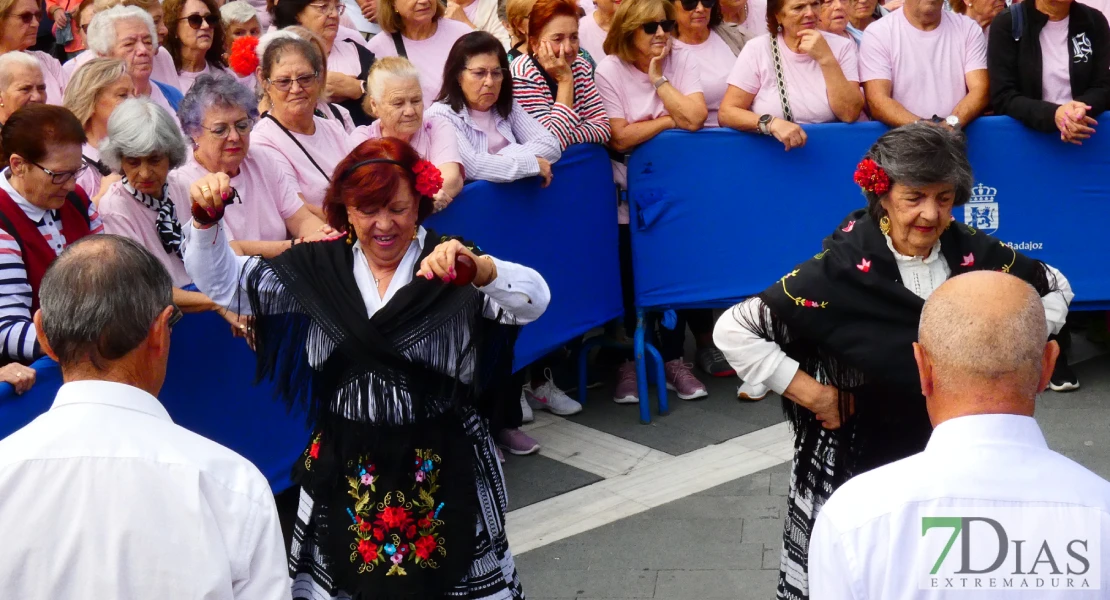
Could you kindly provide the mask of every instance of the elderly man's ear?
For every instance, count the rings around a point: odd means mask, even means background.
[[[1055,340],[1049,340],[1045,346],[1042,358],[1041,373],[1038,385],[1038,393],[1043,392],[1048,386],[1057,361],[1060,355],[1060,348],[1058,344]]]
[[[57,361],[58,357],[48,342],[43,328],[42,319],[41,309],[36,311],[32,319],[35,327],[36,335],[39,345],[44,354],[53,360]]]

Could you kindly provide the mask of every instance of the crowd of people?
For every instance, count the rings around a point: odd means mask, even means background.
[[[919,219],[949,219],[971,185],[960,161],[960,130],[983,114],[1006,115],[1076,145],[1096,134],[1096,119],[1110,104],[1110,27],[1102,11],[1073,0],[1028,0],[1008,6],[999,0],[740,0],[450,0],[165,0],[0,0],[0,263],[8,274],[0,283],[0,377],[23,392],[35,381],[28,363],[50,353],[35,318],[43,276],[58,256],[84,236],[105,233],[128,238],[153,254],[171,278],[173,305],[185,313],[216,311],[255,349],[295,403],[304,395],[337,395],[338,405],[312,401],[317,430],[306,453],[318,467],[299,474],[303,497],[291,562],[300,592],[326,598],[383,584],[322,559],[352,548],[334,532],[348,516],[333,488],[346,463],[382,450],[350,442],[361,435],[405,437],[412,417],[437,433],[420,451],[471,455],[462,467],[447,462],[441,475],[474,497],[446,509],[449,525],[436,534],[439,509],[404,539],[421,548],[415,558],[398,539],[386,556],[364,507],[352,510],[358,573],[427,567],[437,534],[479,546],[471,561],[442,560],[454,592],[507,599],[521,593],[504,533],[503,451],[526,456],[540,445],[520,428],[540,409],[567,416],[582,411],[562,378],[566,348],[485,389],[459,353],[508,335],[543,312],[547,291],[539,273],[486,256],[468,244],[425,243],[424,218],[453,204],[468,181],[509,182],[533,177],[546,187],[563,152],[573,144],[604,144],[611,160],[626,318],[610,329],[617,338],[631,334],[635,321],[626,167],[631,151],[664,131],[721,127],[775,138],[787,151],[807,144],[806,124],[874,120],[909,133],[878,143],[867,157],[884,175],[918,191],[864,188],[869,207],[842,230],[873,225],[901,293],[923,300],[956,270],[937,256],[947,221],[920,226]],[[648,324],[665,363],[666,384],[684,401],[708,396],[702,377],[741,377],[738,398],[754,402],[773,390],[793,403],[799,451],[783,553],[782,598],[806,597],[806,545],[818,508],[847,477],[919,450],[930,430],[919,411],[896,438],[868,419],[850,432],[832,433],[850,413],[843,390],[851,388],[857,408],[892,390],[916,396],[903,352],[870,350],[878,361],[839,371],[820,349],[841,340],[817,338],[810,355],[797,355],[811,318],[769,291],[715,320],[712,310],[679,310],[676,327]],[[1046,266],[1052,285],[1042,290],[1050,330],[1062,351],[1048,385],[1063,392],[1080,385],[1067,360],[1069,286],[1062,273]],[[431,317],[397,307],[414,278],[456,280],[455,259],[474,264],[481,294],[445,294]],[[310,289],[322,274],[298,271],[317,248],[344,249],[356,268],[335,264],[336,288]],[[628,356],[616,360],[613,401],[639,403],[634,364]],[[946,151],[950,168],[931,180],[907,140]],[[373,490],[374,467],[393,478],[409,456],[363,465],[351,495]],[[398,405],[478,407],[448,425]],[[900,379],[862,391],[857,381],[887,366],[896,365]],[[345,353],[346,338],[386,344],[364,362]],[[347,323],[329,310],[352,299],[368,326]],[[438,376],[420,379],[430,365],[480,391],[448,390]],[[453,327],[411,353],[429,320]],[[312,324],[268,319],[297,304]],[[904,324],[907,339],[915,335],[919,305]],[[478,514],[478,537],[456,523]],[[805,284],[821,290],[836,284],[816,275]],[[687,329],[696,344],[692,363],[685,356]],[[868,453],[852,454],[848,446],[866,438]]]

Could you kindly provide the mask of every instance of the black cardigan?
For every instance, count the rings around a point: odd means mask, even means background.
[[[1026,26],[1019,42],[1014,41],[1012,31],[1013,19],[1010,10],[1004,10],[992,22],[988,44],[988,63],[992,106],[995,113],[1009,115],[1033,129],[1048,132],[1056,132],[1055,113],[1059,105],[1042,100],[1042,54],[1039,35],[1048,20],[1047,15],[1037,11],[1032,0],[1020,3]],[[1073,1],[1069,11],[1068,40],[1071,59],[1069,71],[1073,99],[1091,106],[1088,115],[1094,117],[1110,107],[1110,27],[1105,16],[1098,10]],[[1076,48],[1075,37],[1083,34],[1090,42],[1089,52],[1083,53]]]

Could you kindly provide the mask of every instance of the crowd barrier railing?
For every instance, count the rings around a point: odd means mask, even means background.
[[[787,152],[774,138],[720,129],[686,132],[665,132],[639,147],[631,157],[628,172],[636,308],[642,313],[685,307],[725,307],[761,291],[796,265],[821,250],[821,241],[852,210],[865,206],[864,198],[852,179],[856,164],[887,127],[874,123],[807,125],[807,146]],[[1110,309],[1110,278],[1095,246],[1110,235],[1110,135],[1106,135],[1110,117],[1101,118],[1099,132],[1081,146],[1062,143],[1058,136],[1035,132],[1006,117],[985,117],[967,127],[969,155],[976,179],[970,203],[954,210],[954,217],[1062,270],[1076,293],[1073,310]],[[635,335],[642,422],[649,419],[645,352],[652,353],[640,334]],[[668,409],[666,389],[660,385],[658,411],[664,415]],[[657,379],[662,378],[662,365],[652,364]]]
[[[428,220],[428,226],[443,234],[462,235],[492,255],[535,268],[544,276],[552,292],[552,301],[544,317],[524,328],[516,346],[516,365],[526,365],[555,348],[622,314],[617,253],[616,211],[612,191],[612,175],[606,152],[598,145],[571,148],[554,167],[554,178],[550,187],[541,189],[538,177],[503,185],[476,183],[468,185],[451,206]],[[255,359],[243,340],[231,337],[229,324],[213,313],[189,314],[174,328],[166,381],[158,397],[176,423],[232,449],[253,462],[268,479],[275,493],[290,487],[290,469],[303,452],[310,432],[305,415],[299,411],[288,412],[273,396],[273,386],[267,381],[255,385]],[[48,410],[62,382],[58,365],[47,358],[36,362],[37,381],[30,391],[18,397],[9,384],[0,384],[0,438],[5,437]]]

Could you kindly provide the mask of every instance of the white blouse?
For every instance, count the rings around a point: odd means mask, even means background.
[[[758,311],[764,311],[765,316],[770,317],[770,309],[757,297],[752,297],[727,311],[719,318],[714,330],[714,342],[743,381],[750,386],[764,386],[781,395],[790,384],[799,368],[799,363],[788,356],[779,345],[754,333],[736,318],[735,311],[741,312],[745,320],[754,321]],[[887,244],[895,259],[903,285],[920,298],[927,299],[951,274],[950,268],[940,253],[940,240],[936,243],[928,256],[923,258],[900,255],[888,237]],[[1059,333],[1065,322],[1069,305],[1074,296],[1070,284],[1060,271],[1048,265],[1059,290],[1042,297],[1048,326],[1051,334]]]

